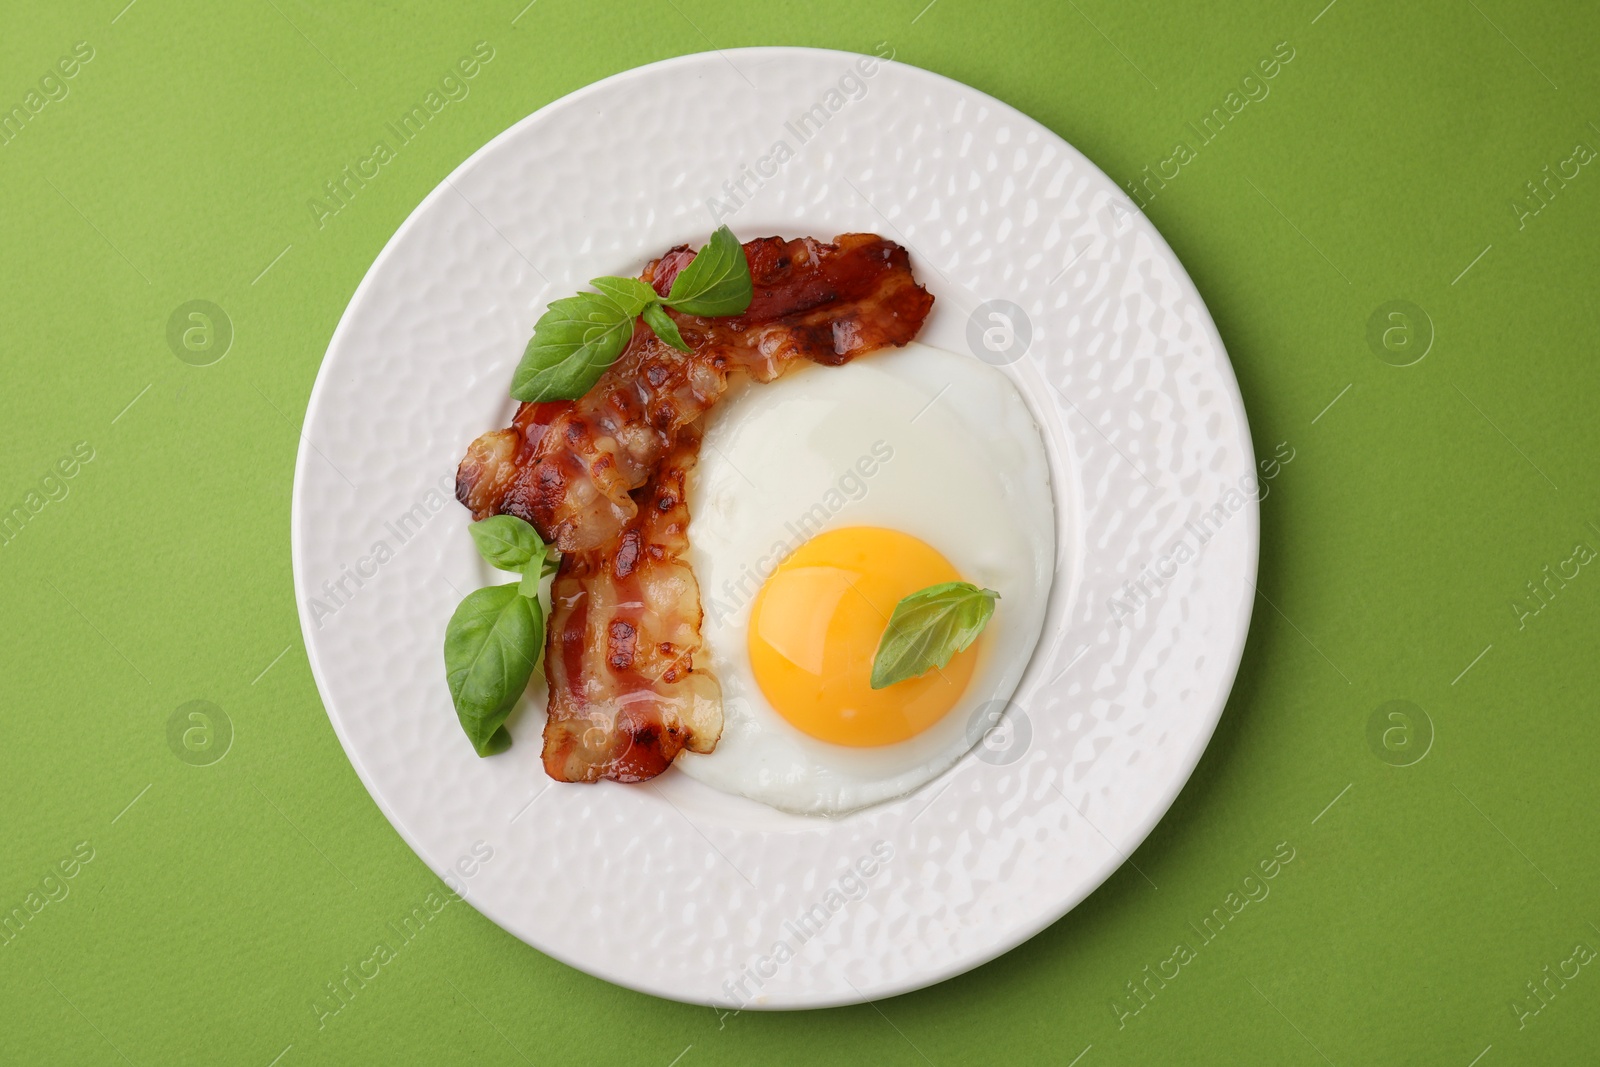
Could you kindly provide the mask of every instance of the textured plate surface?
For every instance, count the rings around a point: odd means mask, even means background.
[[[1259,525],[1252,449],[1238,388],[1211,318],[1170,248],[1105,175],[1049,130],[983,93],[914,67],[825,50],[766,48],[688,56],[624,73],[559,100],[494,139],[425,199],[377,258],[337,328],[311,397],[295,477],[292,538],[297,599],[313,672],[339,739],[380,808],[421,858],[492,920],[540,950],[605,979],[671,999],[749,1007],[814,1007],[881,998],[950,977],[1006,951],[1071,909],[1122,863],[1171,804],[1212,734],[1239,663],[1253,599]],[[543,305],[598,275],[632,273],[669,245],[700,242],[721,221],[744,237],[874,231],[903,243],[938,303],[921,340],[1004,364],[1027,398],[1047,442],[1058,513],[1058,565],[1045,633],[1004,720],[960,764],[916,793],[834,821],[788,816],[716,793],[672,771],[647,786],[552,786],[540,767],[537,706],[513,716],[511,751],[480,761],[459,732],[445,685],[440,648],[445,623],[461,595],[495,579],[477,560],[452,493],[453,468],[472,437],[509,421],[508,379]]]

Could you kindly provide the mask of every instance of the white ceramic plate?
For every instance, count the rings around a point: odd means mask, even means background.
[[[1235,675],[1250,618],[1259,537],[1253,454],[1238,388],[1210,315],[1169,247],[1102,172],[1042,125],[974,89],[913,67],[824,50],[765,48],[687,56],[620,74],[553,103],[492,140],[423,201],[375,261],[337,328],[310,399],[293,494],[295,584],[311,666],[338,737],[374,799],[417,854],[493,921],[545,953],[618,984],[686,1002],[769,1008],[817,1007],[881,998],[949,978],[1005,952],[1066,913],[1125,861],[1176,797],[1212,733]],[[450,499],[455,465],[475,435],[509,423],[508,380],[542,307],[601,274],[628,274],[674,243],[699,243],[724,220],[742,237],[876,231],[905,245],[937,304],[920,339],[959,353],[973,340],[1017,382],[1041,428],[1052,464],[1059,559],[1045,632],[1002,726],[957,766],[916,793],[832,821],[792,816],[712,791],[674,771],[647,785],[552,785],[541,770],[538,707],[512,717],[513,749],[486,761],[475,756],[455,721],[441,665],[442,630],[461,595],[495,579],[473,552],[466,511]]]

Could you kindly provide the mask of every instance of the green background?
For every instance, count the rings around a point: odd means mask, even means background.
[[[1591,1061],[1600,1033],[1600,964],[1589,964],[1521,1021],[1511,1005],[1581,942],[1600,949],[1600,828],[1593,711],[1600,576],[1588,565],[1535,600],[1527,585],[1599,541],[1593,351],[1600,167],[1584,166],[1533,216],[1526,183],[1600,139],[1595,9],[1493,0],[1245,2],[1214,6],[900,0],[817,5],[569,0],[446,5],[107,0],[7,7],[0,43],[0,106],[9,111],[81,40],[96,54],[1,151],[0,510],[22,503],[78,441],[95,453],[0,551],[5,638],[0,650],[0,913],[19,906],[81,841],[94,856],[0,951],[0,1063],[678,1063],[956,1062],[1159,1063],[1541,1063]],[[1260,454],[1293,449],[1262,506],[1261,593],[1238,681],[1214,741],[1172,811],[1124,869],[1070,915],[1001,960],[931,990],[828,1013],[722,1015],[625,991],[548,960],[463,906],[448,910],[321,1030],[309,1002],[436,883],[370,801],[335,739],[308,670],[291,589],[288,504],[302,412],[330,334],[362,275],[411,208],[469,153],[531,111],[600,77],[669,56],[717,47],[788,43],[895,54],[991,93],[1051,126],[1122,183],[1155,165],[1282,40],[1296,57],[1148,206],[1209,304],[1236,366]],[[341,213],[319,229],[305,203],[480,39],[496,60]],[[1226,897],[1282,841],[1296,858],[1170,983],[1121,1024],[1111,1002]],[[199,298],[222,306],[236,333],[226,359],[200,368],[176,359],[165,334],[173,309]],[[232,723],[231,749],[206,767],[180,761],[167,737],[175,708],[211,700]],[[1369,318],[1394,299],[1424,309],[1401,324],[1425,359],[1396,368],[1368,340]],[[1420,708],[1374,746],[1368,720],[1390,699]]]

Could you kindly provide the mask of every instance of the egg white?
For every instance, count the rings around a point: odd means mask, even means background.
[[[709,664],[722,685],[725,726],[713,754],[681,753],[676,763],[685,773],[715,788],[800,814],[840,814],[908,793],[948,769],[970,749],[986,723],[981,714],[1010,698],[1041,634],[1054,568],[1054,511],[1046,456],[1038,429],[1016,388],[1002,372],[977,360],[915,343],[837,367],[805,366],[770,384],[737,385],[713,413],[689,490],[689,559],[700,584]],[[826,743],[795,728],[769,705],[753,675],[746,646],[751,607],[760,586],[787,554],[825,530],[858,525],[880,526],[915,535],[942,553],[966,580],[998,591],[1002,598],[978,645],[979,659],[967,691],[943,719],[917,736],[893,745],[859,748]]]

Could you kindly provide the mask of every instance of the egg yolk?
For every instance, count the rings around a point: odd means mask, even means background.
[[[943,718],[964,692],[975,668],[977,644],[955,655],[946,666],[876,691],[869,686],[873,660],[895,606],[905,596],[932,585],[961,580],[961,575],[939,552],[918,538],[890,529],[861,526],[832,530],[813,538],[788,557],[767,580],[754,603],[748,633],[748,650],[755,678],[767,700],[788,722],[811,736],[840,745],[862,747],[886,745],[909,739]]]

